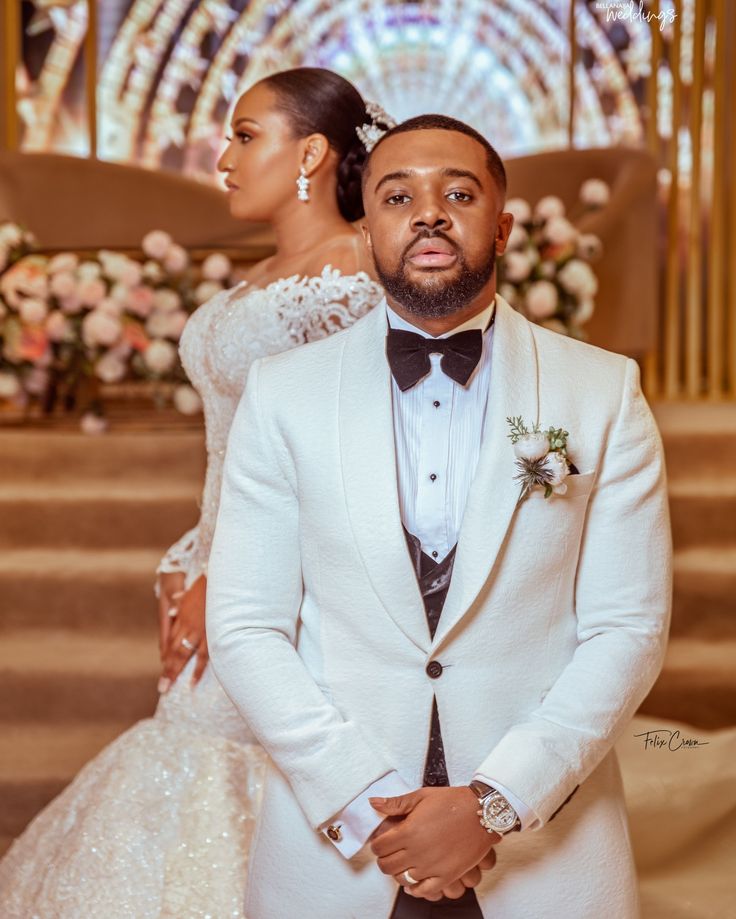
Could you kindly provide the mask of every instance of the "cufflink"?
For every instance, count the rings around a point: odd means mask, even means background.
[[[341,829],[341,825],[331,825],[325,830],[326,834],[331,841],[336,842],[341,841],[342,837]]]

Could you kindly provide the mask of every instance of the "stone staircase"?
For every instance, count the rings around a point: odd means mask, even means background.
[[[196,502],[204,470],[202,435],[197,429],[138,429],[89,438],[73,432],[0,430],[0,852],[42,806],[63,788],[85,761],[135,721],[152,713],[156,703],[157,652],[156,607],[152,592],[153,572],[164,548],[197,520]],[[657,412],[666,440],[676,555],[676,589],[670,647],[664,671],[642,708],[648,715],[685,721],[705,729],[736,723],[736,408],[667,406]]]

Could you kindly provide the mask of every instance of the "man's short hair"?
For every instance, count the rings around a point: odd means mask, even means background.
[[[422,130],[441,130],[454,131],[470,137],[482,145],[486,152],[487,168],[505,198],[507,187],[507,181],[506,172],[502,161],[498,153],[485,137],[472,127],[452,117],[438,114],[425,114],[407,120],[390,129],[381,137],[367,157],[363,169],[362,176],[364,189],[370,167],[370,160],[376,149],[389,138],[398,134]]]

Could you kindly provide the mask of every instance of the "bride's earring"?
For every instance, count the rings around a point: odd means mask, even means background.
[[[297,197],[299,201],[307,202],[310,200],[309,191],[310,180],[307,176],[303,165],[300,169],[300,174],[296,181],[297,189]]]

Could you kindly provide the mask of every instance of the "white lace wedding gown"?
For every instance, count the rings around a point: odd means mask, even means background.
[[[38,815],[0,863],[0,917],[13,919],[242,919],[249,840],[259,802],[264,754],[217,682],[210,666],[194,690],[188,684],[194,658],[168,693],[161,698],[154,717],[137,723],[86,765],[69,787]],[[168,551],[158,571],[185,571],[187,586],[205,572],[219,503],[222,467],[229,428],[253,360],[339,331],[367,312],[382,296],[382,291],[364,272],[347,277],[327,266],[319,277],[281,279],[260,290],[244,284],[219,294],[192,315],[181,339],[181,354],[186,371],[204,401],[208,463],[199,524]]]

